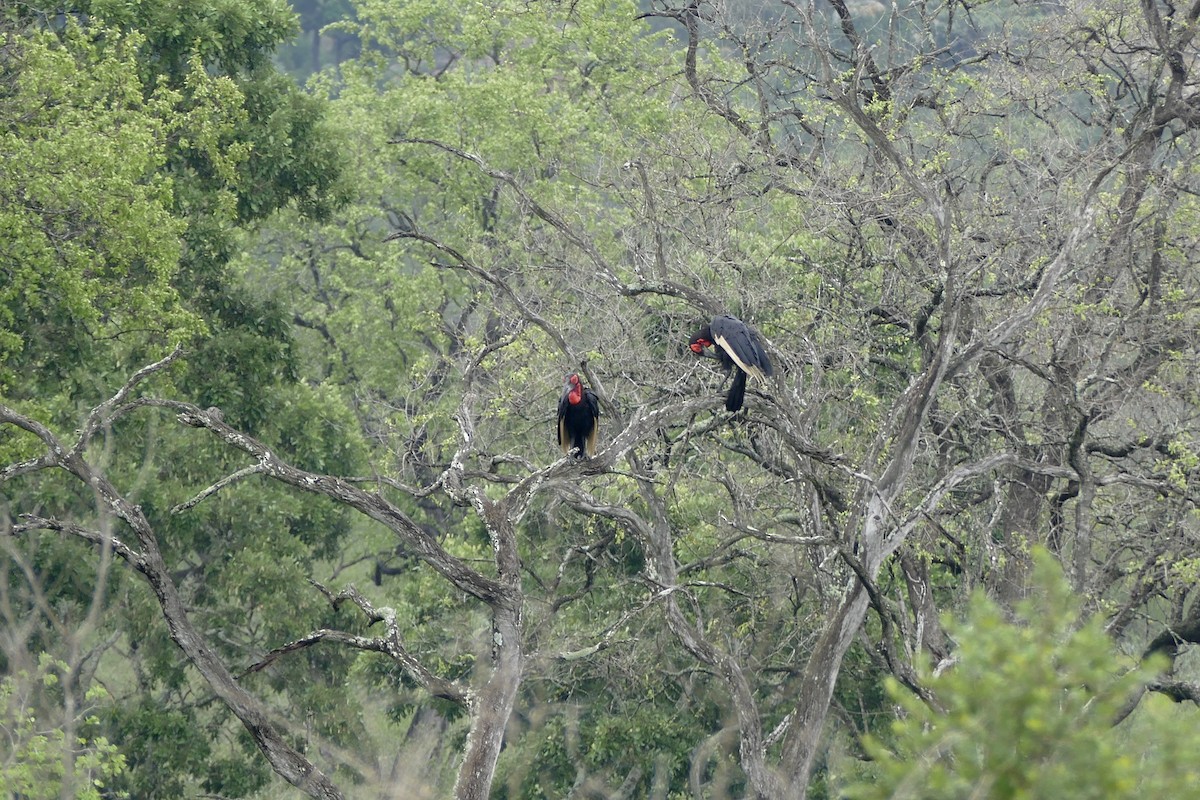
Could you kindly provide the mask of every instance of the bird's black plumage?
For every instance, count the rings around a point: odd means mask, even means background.
[[[566,378],[558,406],[558,423],[557,430],[558,442],[564,453],[569,454],[574,451],[577,458],[595,455],[598,433],[599,402],[597,396],[590,388],[584,387],[577,374],[571,373]]]
[[[697,354],[704,354],[706,347],[712,346],[720,363],[725,368],[734,370],[734,378],[726,398],[726,409],[732,412],[738,411],[743,405],[747,374],[752,375],[761,380],[773,375],[773,368],[756,334],[743,321],[728,315],[719,315],[692,336],[689,342],[690,349]]]

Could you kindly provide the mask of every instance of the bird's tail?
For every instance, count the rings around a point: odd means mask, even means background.
[[[726,410],[732,412],[736,412],[742,408],[747,378],[747,373],[739,368],[735,367],[735,377],[726,397]]]

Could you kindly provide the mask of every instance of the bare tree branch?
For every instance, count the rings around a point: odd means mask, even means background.
[[[177,514],[190,509],[214,494],[232,484],[252,475],[261,474],[264,470],[264,466],[260,463],[240,469],[205,489],[189,500],[175,506],[171,510],[171,514]]]
[[[51,461],[93,490],[109,512],[124,521],[133,531],[138,541],[140,554],[125,546],[118,547],[115,539],[90,532],[79,526],[63,524],[59,529],[90,541],[97,539],[102,546],[110,546],[144,576],[156,596],[173,640],[229,709],[239,718],[277,773],[310,796],[319,800],[342,800],[341,791],[302,754],[295,750],[272,722],[264,705],[240,686],[206,639],[194,626],[160,553],[155,532],[139,506],[128,502],[107,479],[83,459],[80,445],[68,449],[43,425],[0,404],[0,423],[8,423],[38,435],[45,443]],[[89,418],[100,420],[104,413],[93,410]],[[37,525],[56,523],[39,519]]]

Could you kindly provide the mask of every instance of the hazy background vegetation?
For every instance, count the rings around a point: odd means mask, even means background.
[[[1197,782],[1200,686],[1192,645],[1200,640],[1200,410],[1197,393],[1200,263],[1200,2],[950,2],[527,0],[99,1],[0,4],[0,796],[8,798],[962,798],[1186,796]],[[743,413],[724,412],[725,374],[687,350],[688,335],[719,312],[737,315],[760,331],[777,373],[751,385]],[[566,372],[578,371],[601,398],[600,451],[594,459],[561,459],[554,437],[557,398]]]

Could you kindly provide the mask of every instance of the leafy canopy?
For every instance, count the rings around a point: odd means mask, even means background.
[[[31,685],[40,683],[50,692],[58,687],[60,676],[68,671],[66,664],[43,654],[36,668],[0,678],[0,733],[7,746],[8,753],[0,763],[0,794],[6,797],[20,797],[29,800],[54,800],[60,796],[60,788],[68,771],[76,777],[74,796],[79,800],[99,800],[103,797],[122,797],[105,792],[106,787],[126,770],[126,759],[106,737],[94,734],[100,721],[88,710],[70,725],[47,729],[46,720],[39,718],[31,701]],[[102,687],[96,686],[87,692],[85,699],[90,707],[106,699],[108,695]],[[67,741],[67,729],[75,732],[74,741]],[[70,753],[69,759],[64,759],[64,753]]]
[[[142,81],[137,57],[145,37],[105,28],[83,29],[71,24],[61,34],[39,29],[12,38],[0,63],[0,117],[8,121],[0,137],[0,158],[6,166],[0,177],[0,249],[8,255],[0,264],[0,392],[13,390],[17,373],[36,376],[53,363],[65,364],[64,353],[80,353],[100,342],[122,339],[177,339],[202,331],[202,321],[182,307],[173,282],[180,256],[184,222],[173,213],[174,181],[165,171],[170,140],[186,128],[196,132],[198,141],[215,139],[232,123],[224,109],[239,95],[229,82],[208,76],[198,62],[192,62],[187,80],[209,98],[203,107],[181,108],[181,93],[159,83]]]
[[[939,675],[924,676],[945,712],[935,710],[890,680],[890,696],[905,712],[893,723],[890,741],[868,736],[864,744],[873,761],[873,782],[850,787],[845,796],[862,800],[889,798],[1027,800],[1049,797],[1119,799],[1187,795],[1200,774],[1186,752],[1200,744],[1200,734],[1162,722],[1174,712],[1169,702],[1146,701],[1133,718],[1114,728],[1118,712],[1155,673],[1154,663],[1135,664],[1117,654],[1098,617],[1086,619],[1060,568],[1048,551],[1035,552],[1034,592],[1017,606],[1014,619],[981,592],[973,597],[965,621],[947,626],[958,644],[954,666]]]

